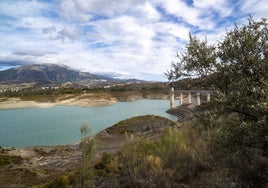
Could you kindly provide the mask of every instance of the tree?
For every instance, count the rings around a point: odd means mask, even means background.
[[[87,123],[83,123],[80,128],[81,137],[81,141],[85,138],[88,133],[91,132],[91,129]]]
[[[92,168],[90,167],[90,163],[96,151],[97,144],[95,139],[91,139],[88,141],[83,142],[83,140],[87,135],[90,132],[92,132],[92,130],[88,124],[87,123],[83,123],[80,128],[81,137],[81,141],[80,145],[82,153],[81,168],[78,177],[78,182],[80,185],[80,187],[87,187],[93,179],[94,178],[94,174]]]
[[[259,22],[255,22],[250,16],[248,25],[239,28],[236,24],[234,29],[228,32],[225,38],[218,46],[218,55],[221,65],[218,70],[218,79],[223,79],[228,80],[228,87],[226,99],[228,107],[231,111],[235,111],[244,116],[249,117],[255,121],[261,115],[267,114],[267,111],[259,107],[264,105],[267,101],[268,61],[268,29],[266,19],[263,19]]]
[[[182,76],[189,77],[196,76],[205,77],[216,71],[216,65],[217,67],[216,58],[216,53],[215,49],[216,49],[214,45],[208,45],[207,40],[202,41],[200,40],[196,37],[189,34],[189,44],[186,45],[186,51],[181,53],[177,53],[177,57],[179,58],[180,62],[176,63],[173,62],[171,66],[171,70],[168,70],[165,74],[169,80],[176,80],[182,77]]]
[[[222,122],[218,136],[216,139],[216,143],[222,152],[226,152],[231,153],[227,159],[228,167],[236,171],[237,178],[251,187],[265,187],[267,184],[267,150],[268,114],[268,40],[268,27],[266,18],[256,23],[250,16],[248,23],[240,28],[236,25],[233,30],[228,31],[223,41],[218,44],[218,56],[220,61],[220,65],[214,78],[216,82],[221,79],[226,83],[224,94],[219,97],[218,106],[222,106],[219,112],[225,116],[225,121]]]
[[[252,187],[265,187],[267,184],[267,143],[268,121],[268,28],[267,19],[262,19],[256,22],[249,16],[248,24],[241,27],[235,25],[233,29],[227,32],[225,38],[215,46],[208,45],[206,41],[201,41],[190,35],[190,39],[189,43],[186,47],[186,51],[179,56],[180,62],[176,64],[172,62],[172,68],[167,74],[169,79],[177,79],[182,75],[190,76],[197,75],[200,77],[207,77],[210,88],[214,88],[217,92],[214,105],[215,108],[206,124],[209,124],[211,129],[216,129],[214,137],[210,140],[213,152],[215,156],[225,156],[220,158],[215,157],[216,164],[224,168],[229,169],[235,177],[232,181],[241,181],[241,186],[246,185]]]
[[[226,110],[234,111],[243,115],[253,118],[257,116],[262,115],[267,112],[264,107],[267,101],[268,69],[268,28],[266,18],[256,23],[251,16],[248,20],[248,25],[244,25],[240,29],[236,24],[233,30],[228,31],[223,41],[218,43],[217,47],[208,44],[207,41],[201,41],[190,34],[189,37],[189,44],[186,45],[186,51],[177,56],[181,60],[177,63],[172,63],[172,67],[165,75],[171,80],[178,79],[182,76],[191,76],[196,75],[200,77],[208,77],[210,88],[214,88],[221,96],[218,101],[225,103]]]

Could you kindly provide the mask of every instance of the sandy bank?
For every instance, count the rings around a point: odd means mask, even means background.
[[[155,93],[145,94],[141,92],[135,92],[126,92],[104,93],[88,93],[80,95],[76,95],[72,94],[55,97],[52,100],[48,98],[41,101],[27,100],[23,100],[19,98],[0,98],[0,109],[4,109],[25,108],[46,108],[56,106],[78,106],[83,107],[102,106],[115,104],[118,101],[132,101],[140,99],[168,99],[168,94]]]
[[[25,101],[18,98],[14,98],[2,99],[0,103],[0,109],[6,109],[25,108],[46,108],[56,106],[76,106],[85,107],[98,106],[111,105],[117,102],[118,101],[114,98],[101,99],[95,98],[81,98],[81,95],[80,97],[76,97],[62,100],[60,100],[53,102],[43,102],[29,101]]]

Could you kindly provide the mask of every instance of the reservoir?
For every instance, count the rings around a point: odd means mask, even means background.
[[[158,115],[176,121],[176,117],[166,113],[169,108],[169,100],[153,100],[143,99],[131,102],[117,102],[116,104],[108,106],[90,107],[63,106],[59,106],[48,108],[30,108],[16,109],[0,110],[0,146],[17,147],[39,146],[44,145],[58,145],[75,143],[80,141],[80,128],[82,124],[88,124],[92,130],[90,134],[94,134],[122,120],[136,116],[151,114],[152,115]]]

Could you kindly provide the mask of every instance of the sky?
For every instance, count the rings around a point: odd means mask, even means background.
[[[109,75],[118,78],[132,78],[155,81],[167,81],[163,74],[170,68],[171,62],[177,62],[176,54],[184,51],[189,38],[190,33],[202,39],[207,39],[209,43],[214,44],[221,40],[227,31],[233,28],[235,23],[239,26],[246,24],[250,14],[255,21],[268,17],[268,5],[267,0],[0,0],[0,70],[16,66],[31,64],[49,63],[66,65],[78,70],[92,73]]]

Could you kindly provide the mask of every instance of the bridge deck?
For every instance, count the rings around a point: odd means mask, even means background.
[[[177,93],[209,93],[207,92],[212,93],[216,91],[211,90],[176,90],[172,92]]]

